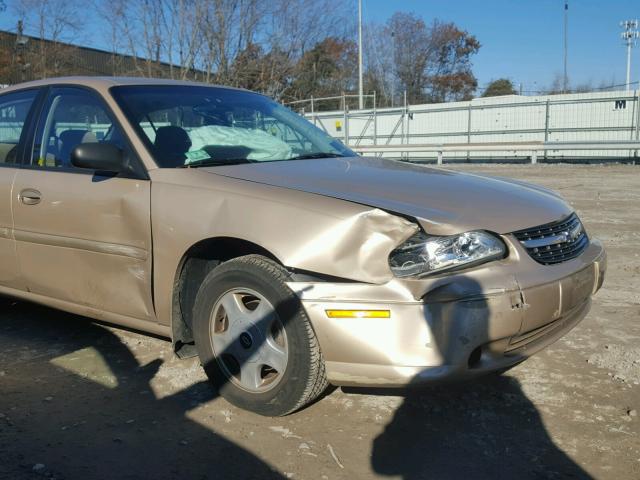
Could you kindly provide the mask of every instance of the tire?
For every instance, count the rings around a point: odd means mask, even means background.
[[[196,346],[203,367],[208,377],[224,398],[236,406],[266,416],[282,416],[298,410],[318,397],[327,387],[324,363],[317,339],[301,302],[285,283],[289,278],[288,272],[276,262],[259,255],[249,255],[230,260],[216,267],[207,274],[196,296],[193,319],[193,329]]]

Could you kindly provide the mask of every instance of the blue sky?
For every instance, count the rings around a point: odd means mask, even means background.
[[[556,75],[561,75],[563,68],[563,0],[367,0],[363,0],[364,21],[384,22],[397,10],[413,12],[423,17],[428,24],[434,18],[453,22],[476,36],[482,44],[479,54],[473,59],[474,71],[482,87],[494,78],[509,77],[516,85],[522,83],[524,92],[538,90],[549,85]],[[569,75],[571,86],[589,83],[596,87],[602,84],[621,84],[626,80],[626,50],[620,38],[620,20],[640,18],[640,0],[569,0]],[[15,30],[16,19],[11,10],[12,0],[7,0],[8,10],[0,15],[0,28]],[[640,45],[633,50],[632,69],[632,81],[637,81],[640,76]],[[109,48],[99,40],[89,38],[80,43],[99,48]],[[343,8],[348,8],[348,3],[353,2],[354,18],[357,11],[357,0],[344,0]]]
[[[383,22],[397,10],[411,11],[421,16],[428,22],[435,18],[452,22],[476,36],[482,44],[479,54],[473,59],[474,71],[481,86],[496,78],[507,77],[517,83],[522,82],[524,90],[535,90],[550,84],[556,74],[563,74],[563,0],[404,0],[400,1],[378,0],[363,0],[363,14],[365,19]],[[620,20],[640,18],[640,0],[569,0],[568,57],[569,82],[573,85],[589,82],[599,87],[600,83],[624,83],[626,75],[626,49],[620,40]],[[640,75],[640,44],[632,52],[632,81],[636,81]]]

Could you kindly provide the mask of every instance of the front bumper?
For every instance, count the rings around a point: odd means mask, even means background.
[[[514,239],[506,238],[511,252],[508,258],[457,274],[414,280],[395,279],[383,286],[357,283],[291,282],[290,286],[300,297],[319,340],[326,364],[327,377],[332,384],[347,386],[399,386],[445,380],[463,379],[512,366],[559,339],[570,330],[588,313],[592,296],[602,285],[606,268],[606,254],[601,244],[594,240],[578,258],[557,265],[545,266],[535,263]],[[390,318],[327,318],[326,310],[330,309],[361,310],[390,310]]]

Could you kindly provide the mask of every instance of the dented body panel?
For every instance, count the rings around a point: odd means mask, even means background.
[[[289,285],[300,297],[311,319],[327,360],[327,374],[331,382],[339,385],[398,386],[439,380],[464,378],[515,365],[555,341],[576,325],[588,312],[592,295],[600,288],[606,271],[606,255],[599,242],[594,242],[582,256],[564,264],[548,275],[530,274],[517,267],[518,259],[505,260],[494,265],[444,277],[409,282],[396,279],[383,285],[310,283],[293,282]],[[329,319],[324,311],[332,309],[390,309],[390,318],[374,319]],[[471,365],[470,360],[476,348],[480,352]]]
[[[155,317],[151,300],[152,270],[150,206],[150,185],[149,181],[130,179],[105,179],[97,182],[92,176],[71,173],[21,169],[16,176],[13,187],[16,192],[37,186],[42,198],[38,205],[27,205],[16,199],[12,204],[14,221],[13,232],[24,289],[35,294],[72,302],[142,320],[153,321]]]
[[[175,276],[183,256],[191,246],[206,238],[238,238],[252,242],[268,251],[287,267],[363,282],[384,283],[394,278],[386,262],[379,262],[379,258],[386,258],[395,247],[416,232],[417,227],[409,221],[378,209],[322,196],[229,178],[193,169],[170,170],[158,169],[151,172],[154,235],[155,283],[159,323],[168,324],[171,320],[171,299]]]

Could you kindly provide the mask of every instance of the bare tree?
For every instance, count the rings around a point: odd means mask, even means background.
[[[553,95],[565,93],[564,90],[564,78],[562,74],[556,73],[550,85],[543,89],[542,93],[548,95]],[[569,84],[567,80],[567,89]]]
[[[234,84],[235,80],[231,75],[231,66],[235,58],[253,42],[258,32],[260,22],[265,12],[265,3],[257,0],[209,0],[203,9],[201,19],[202,24],[200,28],[204,46],[202,54],[202,66],[205,72],[207,81],[214,80],[221,83]]]
[[[400,85],[407,92],[407,98],[410,103],[451,101],[469,98],[477,86],[477,82],[471,70],[471,58],[480,48],[479,42],[471,35],[451,23],[443,23],[436,20],[429,26],[419,17],[413,14],[397,12],[389,20],[386,27],[387,38],[393,36],[395,66]]]
[[[334,0],[275,0],[268,2],[253,0],[209,0],[201,12],[199,29],[202,47],[195,65],[204,70],[205,80],[257,89],[278,98],[283,98],[291,85],[297,64],[306,51],[337,31],[347,31],[349,22],[341,22],[339,3]],[[330,10],[333,15],[325,15]]]
[[[426,72],[427,66],[434,53],[426,25],[422,19],[412,14],[397,12],[387,22],[386,31],[387,37],[393,37],[393,54],[395,69],[401,88],[406,91],[408,102],[413,103],[421,103],[424,99],[424,91],[427,83]]]
[[[264,92],[278,99],[296,99],[302,96],[332,95],[355,88],[355,24],[352,5],[338,0],[133,0],[92,0],[104,21],[103,33],[112,53],[111,73],[153,77],[160,76],[183,79],[196,79],[250,88]],[[365,28],[365,88],[378,91],[379,104],[394,104],[405,89],[410,102],[459,100],[469,97],[476,87],[470,60],[481,46],[474,37],[450,23],[434,22],[429,26],[417,15],[398,12],[384,25],[371,25]],[[38,43],[39,51],[33,57],[33,67],[40,77],[62,72],[61,64],[74,56],[61,51],[70,48],[64,41],[70,41],[81,32],[80,24],[73,22],[77,0],[16,0],[19,15],[40,38],[51,41]]]
[[[158,65],[166,54],[166,41],[167,21],[164,0],[114,0],[104,4],[105,18],[110,19],[111,29],[124,47],[126,52],[132,57],[135,70],[138,75],[152,77],[158,75]]]
[[[327,37],[305,53],[297,64],[295,78],[292,84],[290,95],[294,98],[308,98],[313,95],[318,96],[329,96],[334,95],[338,92],[351,91],[355,89],[356,81],[356,71],[353,67],[357,62],[357,45],[352,41],[339,39],[331,37]],[[338,107],[337,102],[334,108]]]
[[[272,0],[269,15],[269,20],[265,30],[266,41],[271,47],[275,47],[294,56],[300,57],[308,50],[329,36],[336,38],[353,38],[355,34],[355,26],[352,13],[348,11],[344,5],[350,2],[341,2],[333,0]]]
[[[134,75],[143,76],[146,70],[140,57],[142,51],[139,46],[139,39],[141,35],[139,31],[140,26],[139,19],[141,4],[140,0],[114,0],[108,1],[96,0],[96,8],[108,28],[106,41],[110,41],[113,61],[112,70],[113,75]],[[122,54],[128,55],[128,57],[123,56]]]
[[[570,90],[574,93],[585,93],[592,92],[596,90],[598,90],[594,85],[592,80],[591,79],[589,80],[584,82],[580,84],[578,84]]]
[[[114,74],[132,74],[146,76],[168,76],[172,78],[195,78],[197,70],[198,55],[201,50],[202,37],[200,17],[206,0],[95,0],[96,6],[107,27],[105,34],[105,40],[110,43],[114,61]],[[124,58],[116,53],[129,55],[129,58]]]
[[[293,82],[300,71],[298,64],[305,54],[328,37],[342,40],[355,37],[355,25],[345,3],[334,0],[272,0],[264,16],[264,20],[255,38],[265,46],[269,63],[273,62],[270,75],[270,83],[264,86],[263,91],[278,99],[297,98],[291,90]]]
[[[377,95],[377,106],[393,106],[398,104],[397,96],[401,94],[394,60],[395,54],[395,35],[383,25],[372,23],[365,26],[364,37],[365,49],[365,90],[370,91],[375,91]]]
[[[34,78],[43,78],[57,75],[66,70],[64,66],[72,63],[76,54],[76,49],[67,44],[76,40],[81,29],[74,12],[79,8],[79,2],[75,0],[17,0],[13,7],[18,17],[24,26],[26,32],[34,34],[40,40],[36,46],[31,46],[25,50],[25,62],[30,65],[30,76]]]
[[[196,64],[201,48],[202,31],[203,23],[199,19],[205,7],[203,0],[167,0],[168,15],[171,20],[167,33],[167,60],[170,66],[173,78],[187,79],[196,76]],[[178,68],[177,75],[173,73],[176,57]]]
[[[328,37],[346,38],[354,23],[346,20],[347,15],[341,15],[342,3],[335,0],[273,0],[269,2],[257,0],[95,0],[106,24],[105,37],[114,53],[114,72],[149,76],[168,75],[174,78],[198,78],[205,81],[240,86],[249,86],[279,98],[285,97],[291,86],[297,65],[304,53]],[[114,52],[125,53],[131,57],[125,61]]]

